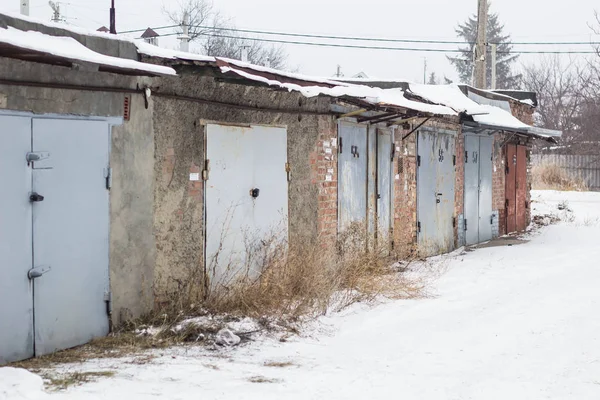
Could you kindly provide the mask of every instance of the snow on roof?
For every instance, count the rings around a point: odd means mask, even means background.
[[[56,29],[60,29],[82,35],[106,38],[107,39],[123,41],[133,42],[133,39],[117,35],[111,35],[99,30],[91,30],[71,25],[67,25],[64,23],[59,23],[31,17],[16,13],[11,12],[1,11],[0,14],[2,14],[12,18],[22,20],[33,24],[37,24]]]
[[[137,48],[139,54],[141,54],[152,57],[156,57],[166,59],[177,59],[189,61],[214,62],[216,61],[216,58],[188,52],[184,52],[162,48],[148,43],[143,41],[134,41],[134,43]]]
[[[303,86],[293,83],[282,82],[256,75],[230,67],[221,67],[222,73],[232,72],[248,79],[264,83],[270,86],[276,86],[291,91],[296,91],[301,93],[307,97],[314,97],[320,95],[324,95],[334,97],[353,97],[362,99],[374,105],[391,106],[401,107],[417,111],[439,115],[459,115],[451,109],[442,105],[434,105],[413,101],[404,97],[404,92],[400,89],[383,89],[370,87],[361,85],[339,84],[333,87],[320,86],[316,84],[313,86]],[[290,77],[291,74],[286,74]]]
[[[74,61],[80,61],[87,62],[109,67],[146,73],[157,75],[176,75],[176,73],[172,68],[168,67],[144,63],[132,60],[109,56],[94,52],[74,39],[69,37],[60,37],[47,35],[39,32],[31,31],[23,31],[10,27],[5,28],[0,28],[0,42],[8,45],[41,53],[48,54]]]

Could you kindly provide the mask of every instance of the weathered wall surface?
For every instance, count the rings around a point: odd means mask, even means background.
[[[394,172],[394,217],[393,221],[394,231],[394,251],[400,257],[404,257],[408,256],[414,252],[417,241],[417,191],[416,182],[417,166],[416,159],[417,153],[416,144],[417,134],[414,132],[404,140],[402,140],[412,129],[412,127],[399,128],[395,135],[396,157],[393,164]]]
[[[499,236],[506,234],[506,213],[505,202],[506,198],[505,193],[506,164],[504,148],[502,145],[505,139],[505,134],[496,133],[494,136],[493,159],[492,188],[492,209],[494,212],[498,212],[498,232]]]
[[[510,100],[511,114],[522,122],[529,125],[534,125],[534,119],[533,117],[535,109],[534,107],[524,103],[518,101]]]
[[[300,94],[272,90],[267,88],[220,82],[211,77],[185,74],[182,78],[164,78],[156,84],[165,92],[212,101],[232,103],[256,107],[256,110],[241,109],[220,104],[200,102],[155,96],[154,117],[156,163],[155,168],[156,183],[155,188],[156,207],[154,222],[157,249],[156,292],[159,302],[168,293],[181,287],[187,277],[203,271],[204,262],[203,245],[203,193],[202,182],[189,182],[189,172],[198,172],[204,167],[204,131],[201,121],[247,124],[287,125],[288,145],[288,161],[291,166],[291,181],[289,185],[289,231],[290,243],[316,243],[318,235],[334,239],[337,225],[337,179],[326,181],[327,170],[335,167],[335,150],[329,160],[325,152],[325,142],[337,137],[335,118],[329,115],[312,115],[303,112],[329,112],[329,100],[325,98],[307,99]],[[299,111],[279,112],[260,110],[260,107]]]
[[[153,188],[152,174],[154,161],[152,115],[152,104],[146,111],[142,96],[133,94],[131,119],[113,128],[112,139],[111,166],[113,170],[113,187],[110,194],[111,225],[110,236],[110,273],[113,302],[113,322],[118,324],[125,318],[135,317],[149,310],[152,303],[151,290],[155,249],[154,238],[152,234]],[[29,112],[36,114],[52,114],[122,118],[125,94],[4,85],[0,85],[0,106],[9,110]],[[135,88],[137,83],[144,84],[147,80],[104,73],[92,73],[77,71],[66,68],[0,58],[0,77],[12,80],[97,86]]]

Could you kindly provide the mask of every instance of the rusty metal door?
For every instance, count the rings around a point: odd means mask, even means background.
[[[448,131],[423,129],[418,132],[417,162],[418,166],[417,179],[417,202],[419,247],[422,254],[427,255],[441,254],[451,251],[454,247],[454,238],[455,178],[455,133]]]
[[[508,144],[505,146],[506,156],[506,167],[505,202],[506,224],[507,233],[511,233],[517,231],[516,210],[516,188],[517,166],[517,146],[513,144]]]
[[[526,154],[527,150],[525,146],[518,145],[517,148],[516,189],[516,231],[522,231],[526,230],[528,226],[527,215],[527,206],[528,208],[527,199],[527,159]]]
[[[264,265],[264,257],[278,245],[285,245],[288,237],[288,191],[287,156],[287,131],[285,127],[253,125],[243,126],[208,124],[206,128],[206,162],[208,166],[205,187],[205,210],[206,270],[211,289],[215,290],[228,285],[241,276],[257,276]],[[197,175],[189,179],[201,179]]]
[[[338,124],[338,194],[338,224],[340,232],[355,224],[365,224],[367,217],[367,196],[367,126],[340,120]]]
[[[391,244],[392,214],[392,197],[393,199],[392,182],[393,144],[392,133],[390,129],[382,129],[380,127],[377,131],[377,205],[378,237],[386,241]]]

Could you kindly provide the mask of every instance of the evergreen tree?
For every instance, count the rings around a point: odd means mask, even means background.
[[[488,14],[487,37],[488,44],[497,43],[497,89],[514,89],[520,87],[521,75],[512,75],[511,71],[511,67],[517,60],[519,56],[510,53],[513,49],[510,36],[503,33],[504,26],[499,21],[498,15],[494,13]],[[460,38],[464,39],[468,46],[459,48],[461,55],[456,57],[448,57],[449,61],[453,64],[457,71],[462,82],[471,84],[474,65],[473,58],[473,53],[477,37],[477,18],[474,14],[464,24],[459,24],[455,31]],[[491,84],[492,67],[491,62],[491,46],[487,46],[487,65],[486,69],[487,75],[487,84],[489,88]]]
[[[438,85],[439,83],[439,82],[435,73],[436,72],[431,72],[429,79],[427,83],[430,85]]]

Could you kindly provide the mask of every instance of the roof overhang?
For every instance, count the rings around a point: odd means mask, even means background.
[[[562,136],[562,132],[535,127],[525,127],[521,128],[500,126],[469,121],[463,121],[463,125],[475,129],[487,130],[489,134],[500,131],[510,132],[543,140],[553,143],[557,143],[557,138]]]

